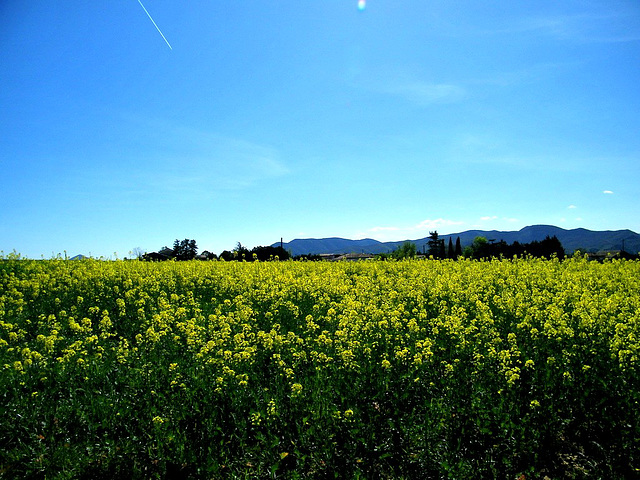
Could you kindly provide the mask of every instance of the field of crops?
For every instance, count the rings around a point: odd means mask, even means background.
[[[632,478],[640,476],[640,262],[614,261],[601,264],[580,259],[546,261],[529,259],[491,262],[430,260],[338,263],[296,262],[173,262],[29,260],[0,260],[0,478],[522,478]]]

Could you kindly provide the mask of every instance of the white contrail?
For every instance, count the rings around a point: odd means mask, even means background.
[[[141,6],[155,27],[160,34],[171,50],[172,50],[172,48],[168,41],[155,22],[147,10],[142,3],[141,0],[138,0],[138,2]]]

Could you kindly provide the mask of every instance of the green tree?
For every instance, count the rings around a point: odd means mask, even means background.
[[[486,254],[488,247],[488,242],[486,238],[482,236],[478,236],[474,238],[472,245],[465,248],[464,253],[465,257],[482,258]]]
[[[280,246],[276,247],[270,246],[257,246],[252,249],[250,253],[253,259],[255,254],[255,258],[261,261],[275,260],[277,256],[278,260],[285,260],[289,259],[290,255],[285,249]]]
[[[225,261],[229,261],[234,260],[234,253],[228,250],[224,250],[224,251],[220,253],[219,258]]]
[[[397,259],[414,258],[416,254],[416,247],[414,243],[409,241],[406,241],[397,249],[393,253],[393,257]]]
[[[462,256],[462,251],[460,239],[458,236],[456,240],[455,251],[455,257],[456,259]]]
[[[448,248],[447,254],[447,258],[454,259],[455,257],[455,253],[453,245],[452,239],[453,238],[449,237]]]
[[[176,239],[173,245],[173,257],[177,260],[190,260],[194,259],[197,254],[197,245],[195,240],[187,239],[180,241]]]
[[[440,242],[437,231],[432,232],[428,232],[430,233],[428,243],[428,255],[433,256],[435,259],[440,257]]]
[[[235,250],[234,251],[234,257],[238,260],[243,260],[252,261],[253,258],[248,248],[244,247],[241,243],[242,242],[237,242],[237,245]]]

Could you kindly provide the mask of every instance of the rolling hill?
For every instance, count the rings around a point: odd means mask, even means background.
[[[556,236],[562,244],[566,253],[571,253],[579,248],[591,252],[607,250],[621,250],[624,244],[624,250],[631,253],[638,253],[640,249],[640,235],[630,230],[600,231],[593,231],[582,228],[566,230],[559,227],[548,225],[534,225],[525,227],[518,231],[472,230],[439,236],[447,243],[450,237],[454,242],[459,236],[463,248],[471,244],[477,236],[482,236],[489,240],[526,243],[543,240],[547,236]],[[388,242],[382,242],[369,238],[354,240],[336,237],[324,238],[296,239],[283,244],[284,248],[293,255],[343,253],[390,253],[407,240]],[[408,241],[416,245],[418,251],[422,251],[427,248],[428,237]],[[272,245],[276,247],[280,245],[279,242]]]

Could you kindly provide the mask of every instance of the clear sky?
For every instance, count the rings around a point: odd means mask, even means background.
[[[572,1],[336,0],[279,0],[217,1],[122,0],[117,2],[3,0],[0,4],[0,250],[46,259],[59,253],[125,257],[136,247],[151,252],[184,237],[197,240],[199,248],[217,253],[241,243],[248,247],[311,237],[375,238],[384,241],[422,238],[435,228],[441,235],[475,228],[509,230],[542,223],[568,228],[640,230],[640,1]]]

